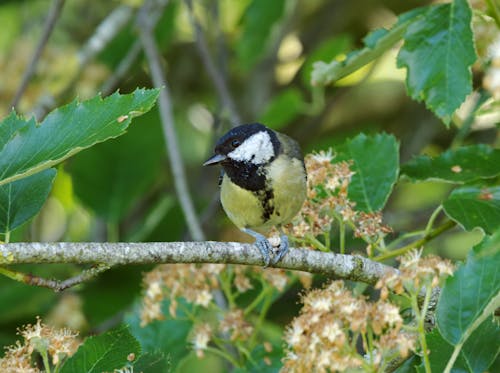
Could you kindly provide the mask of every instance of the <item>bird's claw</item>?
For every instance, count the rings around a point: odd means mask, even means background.
[[[288,237],[283,234],[280,239],[281,239],[279,248],[275,254],[273,250],[273,247],[267,238],[263,235],[247,228],[242,230],[256,239],[255,243],[262,255],[264,262],[264,268],[267,268],[270,264],[275,265],[285,256],[288,251],[289,247]],[[270,254],[273,254],[273,259],[271,262]]]
[[[264,268],[267,268],[271,262],[270,255],[272,251],[272,247],[269,241],[264,237],[260,238],[256,238],[256,240],[255,244],[259,249],[263,257],[264,263]]]
[[[283,234],[280,238],[280,245],[278,250],[275,254],[275,256],[272,261],[272,264],[275,265],[285,256],[288,251],[289,247],[289,243],[288,238],[287,236]]]

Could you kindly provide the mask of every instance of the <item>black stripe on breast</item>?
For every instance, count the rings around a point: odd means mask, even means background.
[[[262,218],[264,222],[268,221],[273,213],[275,209],[274,202],[274,194],[272,189],[270,189],[266,188],[266,189],[260,191],[256,191],[255,194],[261,203],[262,207]]]

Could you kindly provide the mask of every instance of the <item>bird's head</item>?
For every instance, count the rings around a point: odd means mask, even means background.
[[[220,138],[216,144],[214,152],[215,154],[202,165],[208,165],[234,163],[240,163],[251,164],[258,166],[272,161],[278,153],[280,148],[280,143],[275,132],[259,123],[241,125],[232,129]]]

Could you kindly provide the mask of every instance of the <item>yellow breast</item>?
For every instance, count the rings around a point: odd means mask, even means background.
[[[271,203],[274,208],[273,212],[267,220],[264,221],[262,203],[254,192],[246,190],[231,182],[230,178],[226,175],[224,175],[221,186],[221,202],[226,213],[232,222],[239,228],[248,228],[259,231],[265,231],[269,229],[273,226],[278,226],[288,223],[298,213],[302,206],[306,196],[306,182],[305,175],[302,163],[297,159],[291,159],[281,155],[273,161],[268,170],[267,178],[271,180],[273,196]]]

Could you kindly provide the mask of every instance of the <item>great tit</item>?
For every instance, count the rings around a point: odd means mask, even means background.
[[[270,129],[259,123],[241,125],[230,130],[217,141],[213,156],[202,165],[211,165],[220,164],[223,168],[219,182],[221,189],[221,203],[228,217],[239,229],[255,238],[255,243],[261,252],[266,268],[271,261],[270,256],[273,252],[272,246],[264,235],[274,225],[281,231],[281,242],[272,264],[278,263],[287,252],[289,246],[287,236],[282,233],[281,226],[290,222],[301,208],[306,197],[306,174],[303,156],[298,143],[290,137]]]

